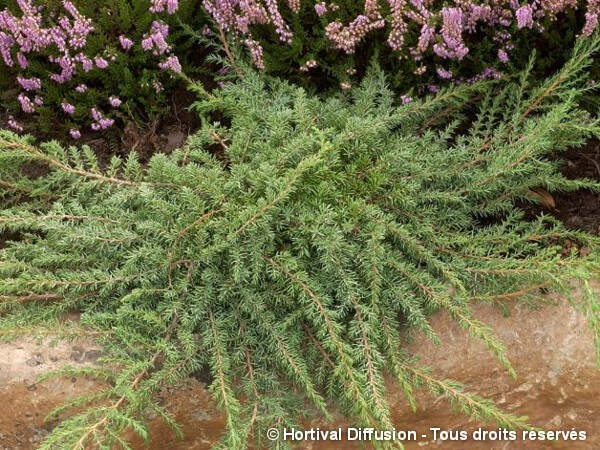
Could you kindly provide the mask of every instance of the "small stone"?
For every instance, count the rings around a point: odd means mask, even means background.
[[[35,353],[33,357],[26,361],[26,364],[31,367],[35,367],[44,363],[45,361],[41,353]]]
[[[82,359],[85,352],[83,348],[76,346],[71,349],[73,350],[70,356],[70,359],[74,361],[80,362]]]
[[[100,357],[103,355],[103,352],[99,350],[90,350],[86,352],[84,356],[86,360],[89,360],[94,362]]]

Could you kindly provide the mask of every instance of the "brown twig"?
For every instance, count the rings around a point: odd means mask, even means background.
[[[244,76],[240,69],[239,69],[235,63],[235,60],[231,51],[228,44],[227,39],[223,31],[220,27],[217,27],[219,34],[219,39],[223,45],[223,49],[225,52],[229,61],[237,76],[244,79]]]

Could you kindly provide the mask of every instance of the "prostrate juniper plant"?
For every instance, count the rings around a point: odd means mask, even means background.
[[[411,405],[416,406],[414,389],[422,387],[473,418],[508,427],[526,427],[525,419],[508,413],[421,365],[405,348],[405,327],[439,341],[427,318],[432,311],[445,310],[471,335],[481,340],[513,376],[503,345],[470,311],[471,302],[503,302],[553,289],[568,293],[572,279],[585,281],[598,266],[598,237],[567,230],[549,216],[526,222],[515,203],[534,199],[531,189],[541,186],[548,190],[600,189],[596,182],[565,180],[549,156],[600,134],[600,122],[577,108],[577,99],[588,91],[583,71],[600,38],[577,46],[573,58],[557,75],[537,86],[528,86],[526,73],[514,84],[461,86],[397,107],[381,73],[374,68],[358,89],[323,101],[283,81],[262,79],[252,72],[197,105],[202,112],[219,111],[228,124],[205,124],[184,148],[169,155],[158,154],[143,168],[133,154],[126,160],[115,158],[102,171],[90,149],[64,149],[54,142],[39,145],[6,131],[0,135],[0,190],[7,207],[0,215],[0,228],[17,237],[0,251],[1,336],[10,337],[24,333],[64,337],[97,336],[106,350],[103,368],[65,369],[60,374],[95,376],[107,382],[107,388],[54,410],[63,420],[42,444],[41,449],[67,449],[128,447],[118,434],[128,426],[147,438],[145,414],[153,411],[174,423],[152,397],[164,385],[174,383],[205,367],[213,376],[209,389],[226,416],[226,429],[219,448],[240,450],[256,440],[256,448],[285,447],[287,443],[265,441],[266,428],[296,425],[304,414],[320,413],[327,418],[335,407],[348,415],[356,426],[392,427],[384,379],[397,379]],[[566,240],[586,246],[591,252],[563,254]],[[47,167],[43,175],[26,177],[21,170],[34,164]],[[590,294],[585,304],[598,324],[598,305]],[[80,311],[81,322],[65,321],[63,312]]]

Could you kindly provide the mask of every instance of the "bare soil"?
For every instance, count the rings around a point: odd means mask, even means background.
[[[555,215],[570,228],[582,230],[595,234],[600,234],[600,193],[591,192],[586,190],[576,192],[559,194],[555,196],[556,204]],[[600,142],[592,141],[583,149],[573,149],[568,151],[565,156],[565,163],[562,171],[570,179],[585,178],[600,180]]]
[[[600,449],[600,371],[596,365],[592,333],[584,314],[564,300],[559,300],[536,310],[511,302],[506,305],[512,314],[506,318],[497,307],[481,304],[474,306],[476,316],[487,322],[506,345],[509,356],[519,376],[513,380],[479,342],[469,339],[453,320],[443,313],[432,316],[432,324],[444,344],[437,346],[419,334],[409,346],[410,351],[421,355],[423,364],[433,366],[435,376],[457,380],[465,384],[469,390],[494,401],[506,410],[519,415],[527,415],[532,425],[551,430],[583,430],[588,434],[585,441],[551,443],[547,441],[499,441],[433,442],[430,428],[473,431],[486,425],[451,412],[445,401],[422,392],[418,394],[419,409],[415,414],[410,410],[402,393],[390,382],[389,394],[396,430],[416,430],[419,436],[426,433],[427,437],[406,444],[407,450],[424,448],[446,450],[595,450]],[[83,379],[61,379],[35,384],[35,376],[63,365],[94,364],[100,352],[90,341],[63,343],[54,348],[26,339],[0,346],[0,402],[8,406],[0,411],[0,450],[33,450],[57,422],[44,423],[44,417],[53,407],[70,398],[100,388],[99,384]],[[185,437],[180,441],[159,418],[150,419],[152,434],[150,450],[209,450],[224,431],[224,421],[202,383],[194,378],[184,384],[161,392],[161,401],[183,426]],[[303,442],[297,448],[315,450],[351,450],[371,447],[352,442]],[[354,425],[338,418],[333,424],[316,421],[305,425],[329,429]],[[138,438],[129,434],[135,449],[147,448]],[[497,430],[492,424],[486,429]]]

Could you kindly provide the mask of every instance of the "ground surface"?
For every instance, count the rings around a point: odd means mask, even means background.
[[[430,427],[472,432],[482,425],[449,411],[444,401],[419,393],[420,408],[417,413],[410,412],[400,391],[391,386],[390,397],[396,428],[400,430],[416,430],[418,434],[427,433],[428,437],[406,445],[407,450],[424,448],[446,450],[594,450],[600,449],[600,370],[596,367],[592,333],[583,314],[563,300],[535,311],[510,303],[511,317],[505,318],[497,308],[486,305],[475,305],[475,314],[493,327],[508,349],[508,353],[518,373],[518,380],[512,380],[480,343],[469,339],[444,313],[433,316],[432,323],[445,345],[435,346],[419,335],[410,346],[411,351],[422,355],[423,362],[435,368],[435,376],[455,379],[466,384],[470,390],[495,401],[503,408],[516,414],[529,416],[531,425],[554,430],[583,430],[588,433],[586,441],[552,443],[535,441],[433,442]],[[0,404],[6,406],[0,410],[0,450],[33,450],[56,422],[44,423],[43,417],[52,407],[69,398],[100,386],[84,379],[64,379],[35,384],[35,376],[64,364],[74,365],[93,364],[100,352],[87,341],[60,344],[56,349],[45,345],[39,348],[32,340],[20,340],[9,344],[0,344]],[[182,425],[186,436],[181,442],[157,419],[152,420],[152,450],[208,450],[223,432],[223,421],[207,394],[202,383],[191,379],[186,385],[163,392],[161,399]],[[361,448],[359,444],[344,442],[303,442],[298,448],[316,450],[352,450]],[[340,421],[333,424],[315,422],[310,425],[326,429],[353,425]],[[135,449],[144,449],[144,445],[134,439]]]
[[[568,227],[584,230],[594,234],[600,234],[600,194],[587,191],[555,195],[556,209],[555,213]],[[563,173],[569,178],[587,178],[600,180],[600,142],[592,141],[585,148],[569,150],[565,155],[565,162]]]

